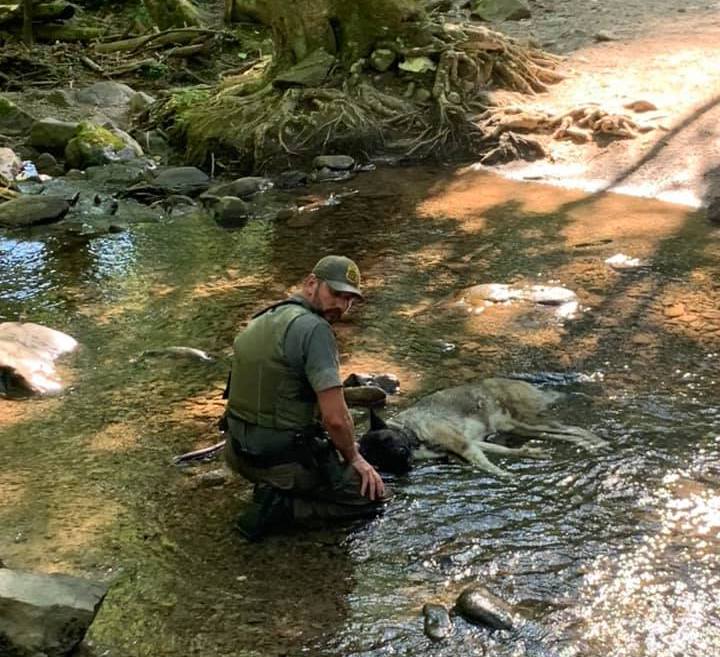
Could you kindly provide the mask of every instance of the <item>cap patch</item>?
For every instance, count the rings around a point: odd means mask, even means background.
[[[346,275],[346,280],[356,287],[360,285],[360,273],[358,268],[354,262],[351,262],[347,268]]]

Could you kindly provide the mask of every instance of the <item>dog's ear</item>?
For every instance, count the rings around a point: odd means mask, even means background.
[[[388,428],[386,424],[373,408],[371,406],[370,411],[370,431],[375,431],[384,429]]]

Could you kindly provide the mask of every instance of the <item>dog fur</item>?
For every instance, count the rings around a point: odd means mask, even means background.
[[[360,451],[367,460],[382,471],[399,474],[409,471],[421,447],[454,454],[482,469],[499,476],[507,476],[507,472],[492,463],[485,453],[542,458],[548,455],[544,450],[530,446],[510,447],[487,441],[496,434],[509,434],[521,437],[568,441],[589,450],[606,446],[606,442],[588,430],[541,418],[542,414],[563,395],[554,391],[543,390],[524,381],[504,378],[487,378],[475,384],[468,384],[438,391],[423,398],[385,423],[373,411],[370,429],[360,440]]]

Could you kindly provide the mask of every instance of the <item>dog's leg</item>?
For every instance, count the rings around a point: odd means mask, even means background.
[[[490,473],[503,478],[507,478],[511,475],[506,471],[493,464],[487,457],[481,448],[477,444],[467,445],[460,455],[470,463]]]
[[[514,448],[481,440],[473,442],[473,447],[477,447],[483,451],[506,456],[524,456],[534,458],[546,458],[550,456],[549,452],[541,448],[525,446]]]
[[[606,447],[608,443],[588,430],[577,427],[553,423],[533,425],[518,421],[513,419],[508,425],[502,427],[502,431],[524,437],[560,440],[572,443],[589,450]]]

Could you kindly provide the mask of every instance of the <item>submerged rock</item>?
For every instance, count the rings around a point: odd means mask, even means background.
[[[453,625],[448,611],[443,605],[427,603],[423,606],[424,624],[424,633],[431,639],[435,641],[441,640],[447,637],[453,629]]]
[[[78,345],[77,340],[64,333],[35,323],[5,322],[0,324],[0,394],[10,397],[14,397],[57,392],[62,389],[62,383],[55,373],[54,362],[61,355],[74,351]]]
[[[3,655],[34,656],[46,655],[56,657],[70,654],[82,640],[95,617],[107,593],[107,585],[61,574],[35,574],[3,568],[0,572],[0,647]]]
[[[0,226],[9,227],[21,227],[39,224],[46,224],[60,221],[67,213],[72,205],[62,196],[22,196],[0,205]]]
[[[477,584],[464,589],[456,601],[455,610],[468,621],[488,626],[495,629],[512,629],[514,622],[512,607],[502,599],[496,596],[484,587]]]

